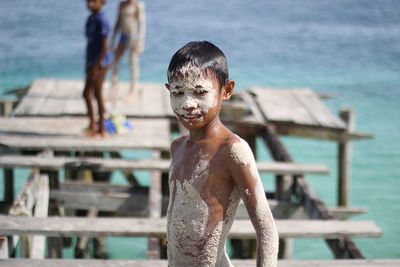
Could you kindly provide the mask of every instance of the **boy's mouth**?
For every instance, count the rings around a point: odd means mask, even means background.
[[[191,114],[193,115],[185,114],[187,115],[182,115],[182,116],[185,121],[192,122],[200,121],[202,117],[202,115],[200,114]]]

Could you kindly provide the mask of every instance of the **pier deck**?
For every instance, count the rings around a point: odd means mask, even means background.
[[[169,161],[168,149],[173,135],[184,133],[170,109],[168,91],[160,84],[139,84],[139,96],[132,101],[125,98],[128,92],[128,83],[120,82],[119,98],[114,108],[106,101],[108,112],[126,115],[134,128],[126,134],[110,135],[104,139],[89,139],[82,136],[81,132],[87,124],[86,111],[82,96],[83,82],[48,79],[34,81],[9,118],[0,118],[0,145],[5,154],[0,156],[0,167],[4,169],[6,185],[6,199],[11,206],[13,198],[12,189],[14,168],[32,168],[34,174],[28,179],[38,179],[37,169],[48,175],[49,188],[45,191],[50,202],[48,218],[0,216],[0,235],[20,237],[22,244],[26,244],[27,236],[37,234],[49,237],[51,256],[61,256],[53,250],[60,249],[59,236],[143,236],[149,238],[148,259],[159,259],[162,248],[158,238],[165,238],[165,208],[168,202],[168,196],[166,184]],[[371,221],[340,221],[335,217],[348,218],[344,213],[355,214],[363,212],[348,205],[335,209],[328,209],[315,193],[305,178],[305,174],[326,174],[329,170],[323,165],[295,163],[279,139],[279,134],[337,141],[344,149],[339,156],[343,159],[339,167],[341,176],[346,177],[347,144],[352,140],[372,137],[368,134],[355,132],[346,116],[337,116],[328,109],[317,94],[308,89],[288,89],[253,88],[236,93],[232,100],[225,103],[221,111],[221,118],[232,130],[244,138],[255,151],[256,137],[264,141],[275,162],[257,162],[259,171],[275,174],[276,190],[267,194],[276,219],[282,244],[286,247],[290,246],[289,238],[324,238],[336,258],[364,258],[362,254],[350,238],[363,237],[380,237],[383,232]],[[375,261],[359,260],[351,261],[280,261],[278,266],[379,266],[392,266],[396,261]],[[240,206],[240,219],[235,221],[229,237],[242,240],[255,238],[254,229]],[[131,183],[130,187],[106,186],[95,181],[99,174],[121,170]],[[166,261],[96,261],[100,266],[132,264],[136,266],[166,266]],[[134,160],[123,159],[119,151],[145,149],[152,152],[152,159]],[[77,209],[81,208],[90,210],[89,217],[56,217],[55,208]],[[60,267],[78,264],[89,267],[93,262],[79,260],[29,261],[30,266],[57,263]],[[133,209],[138,209],[139,213],[128,218],[95,218],[99,211],[123,211],[126,217]],[[149,188],[138,184],[133,173],[138,170],[151,171]],[[254,266],[255,261],[237,261],[237,266]],[[0,263],[17,265],[26,262],[22,260],[7,260]],[[70,179],[78,180],[82,173],[87,184],[71,183]],[[23,194],[18,196],[11,208],[18,206],[24,198]],[[62,184],[59,180],[59,171],[64,171],[67,181]],[[23,192],[33,192],[32,186],[28,183]],[[287,251],[282,248],[281,257],[288,257]],[[0,255],[5,255],[2,245],[0,237]],[[103,152],[108,152],[112,158],[103,158]],[[29,209],[37,209],[31,200]],[[301,210],[301,220],[297,217],[300,206]],[[105,88],[107,97],[109,86],[106,82]],[[44,256],[43,245],[39,255]]]

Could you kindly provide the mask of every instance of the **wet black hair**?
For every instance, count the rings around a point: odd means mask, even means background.
[[[221,88],[227,83],[228,79],[228,72],[227,61],[225,56],[223,52],[216,46],[210,42],[206,41],[193,41],[188,43],[178,50],[172,57],[168,67],[168,73],[172,73],[172,76],[168,75],[168,82],[170,82],[170,78],[176,73],[184,66],[189,63],[193,66],[198,68],[206,75],[213,75],[218,80],[220,88]]]

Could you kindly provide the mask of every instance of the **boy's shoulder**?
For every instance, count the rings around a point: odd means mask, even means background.
[[[178,147],[185,142],[188,138],[188,136],[186,135],[182,136],[181,136],[173,140],[171,143],[170,150],[173,155],[177,148]]]
[[[227,155],[226,155],[229,160],[232,164],[246,165],[249,164],[254,161],[254,156],[252,150],[249,145],[245,140],[241,138],[237,135],[232,133],[227,139],[225,143]]]

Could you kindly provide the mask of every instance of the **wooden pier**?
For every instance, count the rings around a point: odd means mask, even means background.
[[[124,134],[109,135],[106,139],[89,139],[80,135],[87,122],[82,95],[83,81],[50,80],[40,79],[31,85],[8,117],[0,118],[0,167],[4,172],[4,199],[0,204],[0,266],[167,266],[165,251],[166,222],[164,217],[168,203],[168,185],[169,147],[172,137],[185,132],[174,117],[169,105],[169,96],[162,84],[140,84],[139,98],[129,102],[123,97],[128,91],[128,83],[120,83],[120,98],[114,108],[108,105],[108,110],[126,115],[134,129]],[[351,141],[372,136],[368,134],[355,132],[353,127],[354,115],[351,110],[342,111],[338,117],[326,107],[319,96],[309,89],[291,89],[249,88],[248,90],[236,93],[232,100],[224,104],[221,113],[222,121],[248,142],[256,152],[255,139],[261,137],[275,162],[256,162],[260,173],[270,173],[275,176],[276,192],[265,192],[277,223],[280,239],[280,260],[278,266],[400,266],[400,260],[366,260],[361,252],[353,242],[351,238],[376,238],[382,236],[381,230],[371,221],[351,221],[351,217],[367,211],[363,209],[351,207],[349,187]],[[328,208],[315,193],[306,179],[305,174],[328,174],[327,166],[294,162],[279,138],[280,135],[315,138],[337,142],[339,151],[338,206]],[[87,249],[88,238],[95,238],[101,246],[95,257],[105,256],[101,239],[109,236],[148,237],[148,260],[111,260],[53,259],[62,257],[62,248],[70,237],[79,237],[75,251],[77,257],[91,257]],[[254,256],[255,233],[244,207],[240,205],[237,217],[229,235],[235,256],[241,258]],[[289,261],[292,239],[298,238],[323,238],[337,260],[313,261]],[[129,182],[129,186],[113,185],[109,184],[110,173],[120,170]],[[132,160],[124,158],[122,151],[149,151],[149,158]],[[143,170],[150,172],[149,186],[141,185],[133,172]],[[16,177],[13,171],[17,168],[31,168],[30,177]],[[255,266],[255,259],[237,260],[232,261],[237,266]],[[25,179],[25,184],[19,193],[14,197],[14,187],[17,180]],[[21,258],[15,258],[18,243]]]

